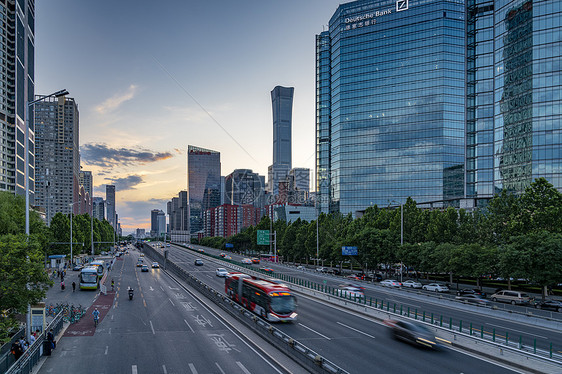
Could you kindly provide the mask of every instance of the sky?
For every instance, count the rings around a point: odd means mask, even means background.
[[[105,184],[116,185],[116,208],[124,235],[138,228],[150,229],[150,211],[157,208],[166,212],[166,203],[187,187],[187,146],[193,145],[221,152],[221,175],[227,175],[235,169],[246,168],[267,176],[267,168],[272,162],[272,116],[270,91],[277,85],[294,87],[292,138],[293,167],[307,167],[314,171],[315,156],[315,35],[327,29],[328,21],[343,0],[216,0],[108,1],[45,0],[36,2],[35,27],[35,60],[36,94],[47,94],[65,88],[77,102],[80,114],[80,149],[82,170],[92,170],[94,178],[94,196],[105,197]]]

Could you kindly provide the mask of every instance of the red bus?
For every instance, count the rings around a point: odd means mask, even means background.
[[[265,280],[256,278],[246,274],[238,273],[230,273],[225,279],[225,293],[232,299],[251,311],[269,321],[273,322],[292,321],[296,320],[297,314],[295,311],[297,305],[295,296],[291,294],[290,290],[285,286]]]

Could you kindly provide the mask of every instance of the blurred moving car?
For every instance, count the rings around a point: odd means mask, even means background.
[[[342,288],[347,287],[351,287],[359,289],[363,291],[365,290],[365,287],[356,283],[342,283],[344,284],[340,284],[338,287]]]
[[[357,299],[361,300],[365,297],[363,292],[364,291],[356,287],[350,286],[341,286],[335,291],[339,294],[338,295],[346,298]]]
[[[491,300],[495,302],[497,301],[510,303],[514,305],[517,304],[528,304],[532,301],[529,295],[519,291],[506,290],[502,290],[495,293],[490,296]]]
[[[197,266],[203,266],[204,264],[203,260],[199,259],[197,259],[194,261],[194,265]]]
[[[220,253],[220,255],[219,256],[223,258],[226,256],[225,253]]]
[[[151,266],[153,267],[151,268],[159,268],[159,263],[157,262],[153,262]]]
[[[301,265],[299,265],[298,267],[297,265],[297,270],[305,270],[305,267]]]
[[[420,346],[434,349],[437,348],[437,342],[434,334],[427,328],[425,326],[406,321],[398,320],[388,320],[383,322],[392,329],[392,333],[395,339],[403,340]]]
[[[435,283],[431,283],[427,285],[424,285],[422,288],[423,290],[439,292],[449,292],[449,288],[447,286]]]
[[[217,268],[216,271],[216,276],[221,277],[226,277],[229,273],[226,269],[222,268]]]
[[[316,268],[317,273],[318,272],[322,272],[323,273],[327,272],[327,269],[323,267],[320,267]]]
[[[400,288],[402,285],[402,283],[396,280],[386,279],[388,280],[384,280],[379,283],[381,286],[390,287]]]
[[[138,261],[136,265],[138,267],[142,267],[143,266],[143,262],[142,261]]]
[[[421,289],[422,288],[422,284],[419,282],[411,280],[406,280],[408,281],[403,282],[403,286],[406,287],[417,289]]]
[[[558,312],[562,312],[562,302],[557,300],[550,300],[546,299],[548,300],[542,300],[535,303],[534,307],[538,309],[544,309],[553,310]]]
[[[141,270],[141,272],[148,272],[149,270],[148,266],[146,265],[142,265]]]
[[[261,270],[269,273],[273,273],[274,271],[274,269],[265,267],[261,268],[259,269]]]
[[[490,305],[490,301],[478,295],[474,294],[464,294],[466,295],[457,296],[456,298],[457,300],[465,302],[483,306],[488,305]]]
[[[384,279],[383,278],[381,274],[375,273],[369,273],[368,272],[367,277],[375,281],[380,282]]]
[[[258,264],[260,263],[260,259],[258,258],[252,258],[251,261],[253,264]]]
[[[232,257],[228,255],[226,255],[225,257],[224,255],[224,259],[228,260],[232,260]]]
[[[252,260],[248,258],[243,258],[241,262],[244,264],[252,264]]]
[[[457,296],[470,295],[477,295],[482,297],[485,298],[487,294],[484,292],[478,289],[460,289],[462,290],[458,290],[456,294]]]

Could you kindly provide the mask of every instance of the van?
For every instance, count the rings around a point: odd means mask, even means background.
[[[514,305],[517,304],[529,304],[531,300],[530,296],[528,294],[517,291],[506,290],[502,290],[495,293],[490,297],[492,301],[496,302],[497,301],[510,303]]]

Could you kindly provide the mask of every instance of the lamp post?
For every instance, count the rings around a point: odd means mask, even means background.
[[[404,222],[403,211],[403,204],[393,200],[392,199],[391,203],[395,203],[400,205],[401,224],[400,229],[400,242],[401,248],[403,245],[403,226]],[[402,284],[403,276],[403,264],[401,259],[400,266],[401,266],[400,271],[400,281]]]
[[[26,240],[29,241],[30,229],[30,221],[29,210],[30,206],[29,201],[29,164],[29,138],[30,116],[30,110],[31,106],[38,102],[50,97],[60,97],[68,94],[68,90],[65,89],[58,91],[51,94],[29,102],[27,102],[24,121],[25,123],[24,156],[24,168],[25,170],[24,175],[25,179],[24,183],[25,189],[25,228]],[[29,341],[31,332],[31,309],[29,303],[26,319],[26,336]]]
[[[73,227],[72,229],[73,223],[73,206],[80,202],[75,202],[68,205],[71,207],[70,218],[70,257],[71,267],[73,264]]]
[[[49,95],[44,96],[40,98],[27,103],[26,107],[25,130],[24,154],[25,180],[25,229],[27,238],[30,234],[29,221],[29,165],[28,167],[29,159],[29,138],[30,116],[30,109],[34,104],[38,102],[54,96],[58,98],[63,96],[68,95],[68,91],[64,89],[55,92]]]

